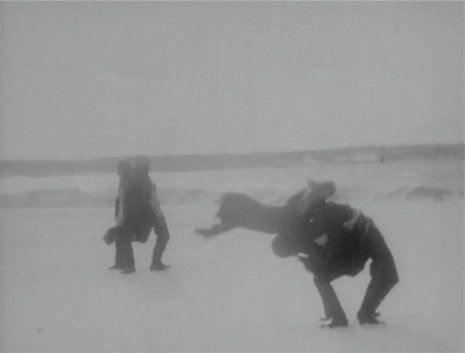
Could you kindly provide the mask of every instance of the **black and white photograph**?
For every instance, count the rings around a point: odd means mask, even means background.
[[[0,1],[0,128],[1,174],[0,215],[0,352],[284,352],[464,352],[464,1],[136,1]]]

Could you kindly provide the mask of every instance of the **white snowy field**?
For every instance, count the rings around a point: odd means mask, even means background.
[[[402,193],[405,187],[424,186],[445,189],[455,192],[463,187],[463,171],[460,162],[433,162],[408,164],[320,166],[279,170],[252,170],[157,174],[152,175],[160,189],[176,188],[176,198],[167,197],[163,207],[172,236],[163,260],[173,267],[161,274],[149,271],[151,251],[155,240],[153,234],[147,244],[135,244],[137,272],[127,276],[107,269],[113,264],[114,247],[105,245],[102,240],[103,234],[113,223],[111,207],[49,207],[9,208],[1,207],[1,350],[7,352],[249,352],[463,352],[463,200],[459,197],[450,197],[441,202],[428,199],[407,200]],[[323,314],[320,298],[312,282],[312,277],[295,259],[280,259],[274,256],[270,247],[272,236],[244,230],[234,230],[215,239],[205,240],[193,234],[196,227],[210,225],[216,210],[212,196],[197,190],[246,191],[263,201],[278,202],[292,190],[303,186],[304,177],[334,180],[339,188],[360,191],[341,197],[374,219],[392,248],[401,280],[379,308],[387,327],[359,327],[355,317],[369,279],[368,268],[356,278],[343,278],[333,283],[350,321],[349,329],[320,329],[319,319]],[[92,176],[54,178],[2,180],[2,192],[41,189],[59,185],[69,185],[80,190],[97,185]],[[115,177],[101,176],[107,180],[116,183]],[[181,186],[186,193],[179,194]]]

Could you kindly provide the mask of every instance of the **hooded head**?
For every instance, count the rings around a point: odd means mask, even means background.
[[[134,157],[133,160],[134,169],[141,172],[148,174],[150,170],[150,160],[148,156],[142,155],[141,155]]]

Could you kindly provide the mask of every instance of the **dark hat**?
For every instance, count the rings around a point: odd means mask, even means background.
[[[150,169],[150,160],[148,156],[144,155],[141,155],[134,157],[132,160],[134,167],[137,170],[143,171],[148,173]]]

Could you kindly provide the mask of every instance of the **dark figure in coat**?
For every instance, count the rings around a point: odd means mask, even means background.
[[[357,317],[361,324],[376,324],[380,323],[377,318],[379,314],[375,311],[399,279],[394,259],[381,233],[372,220],[349,206],[326,201],[322,199],[311,204],[292,226],[288,233],[279,234],[273,241],[272,246],[274,253],[282,258],[303,253],[299,257],[307,269],[314,274],[314,283],[322,299],[326,317],[332,321],[326,326],[333,327],[347,326],[348,322],[345,313],[331,284],[332,281],[345,275],[353,277],[360,273],[364,268],[367,261],[371,259],[370,272],[371,280],[360,308]]]
[[[372,260],[370,272],[372,278],[357,316],[360,324],[378,324],[376,309],[399,279],[393,257],[381,234],[371,219],[348,206],[325,201],[336,191],[333,183],[310,183],[308,188],[290,198],[284,207],[263,205],[245,195],[235,194],[226,194],[220,202],[220,209],[217,215],[221,222],[208,229],[197,229],[196,232],[206,237],[216,236],[236,227],[242,227],[277,235],[272,242],[272,248],[275,254],[280,257],[298,256],[308,270],[314,274],[314,283],[322,299],[326,317],[332,321],[326,327],[340,327],[348,325],[348,320],[330,282],[344,275],[354,276],[361,272],[368,260]]]
[[[170,237],[169,231],[156,194],[156,187],[150,178],[149,173],[150,166],[148,158],[144,156],[140,156],[133,159],[120,162],[118,170],[120,181],[115,207],[116,226],[109,229],[103,240],[109,245],[114,241],[116,246],[115,265],[110,269],[120,269],[124,273],[131,273],[135,271],[135,263],[132,245],[134,240],[145,244],[152,229],[156,232],[157,238],[152,257],[151,270],[164,270],[170,267],[162,263],[162,256]]]

